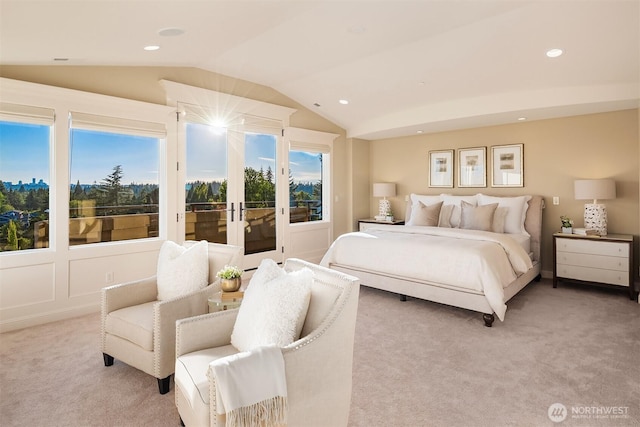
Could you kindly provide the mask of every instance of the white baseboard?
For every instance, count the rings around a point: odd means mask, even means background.
[[[22,317],[0,322],[0,333],[12,331],[34,326],[76,317],[101,311],[99,302],[98,304],[91,304],[83,306],[64,309],[27,316]]]

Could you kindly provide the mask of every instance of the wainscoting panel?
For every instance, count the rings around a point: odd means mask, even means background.
[[[4,311],[10,309],[48,302],[54,301],[55,297],[54,268],[54,263],[41,264],[3,269],[0,275],[0,310]]]
[[[71,260],[69,262],[69,297],[74,298],[99,293],[103,287],[139,279],[155,275],[157,263],[157,252],[140,252],[135,253]]]

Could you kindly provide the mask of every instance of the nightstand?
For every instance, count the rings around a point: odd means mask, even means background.
[[[369,227],[376,224],[400,225],[404,225],[406,221],[402,220],[386,221],[378,221],[374,218],[368,218],[366,219],[359,219],[358,221],[358,225],[359,231],[364,231]]]
[[[554,258],[553,273],[553,288],[557,287],[558,280],[565,279],[581,283],[592,284],[603,284],[617,287],[628,288],[630,299],[635,300],[637,296],[633,279],[633,235],[609,234],[605,236],[585,236],[572,234],[554,233],[553,238],[553,254]]]

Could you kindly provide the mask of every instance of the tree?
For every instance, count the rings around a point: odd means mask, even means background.
[[[270,166],[269,165],[265,174],[265,179],[270,183],[274,183],[273,171],[272,170]]]
[[[0,182],[0,213],[3,213],[8,212],[14,209],[7,197],[7,192],[6,188],[2,182],[1,180]]]
[[[71,196],[71,200],[82,200],[86,199],[86,195],[78,179]]]
[[[18,250],[18,243],[19,241],[18,236],[18,232],[16,223],[11,219],[8,224],[7,231],[7,250]]]
[[[105,191],[105,204],[118,206],[120,204],[119,197],[123,187],[121,183],[123,176],[122,165],[117,165],[113,168],[113,172],[106,177],[103,181],[102,189]]]

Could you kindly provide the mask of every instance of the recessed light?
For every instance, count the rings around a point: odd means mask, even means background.
[[[555,48],[551,49],[546,52],[546,56],[551,58],[555,58],[560,56],[563,54],[563,50],[558,48]]]
[[[175,28],[165,28],[158,31],[159,36],[169,37],[173,37],[182,35],[186,32],[182,29],[173,27]]]
[[[340,104],[345,105],[349,104],[349,101],[345,99],[340,99],[339,102]]]
[[[63,57],[57,57],[53,58],[53,62],[54,61],[60,62],[69,61],[69,58]]]
[[[156,45],[147,45],[149,46],[145,46],[144,49],[146,51],[155,51],[160,49],[160,46]]]
[[[516,120],[520,121],[524,121],[528,119],[525,117],[520,117]]]
[[[422,134],[423,132],[423,130],[419,130],[418,129],[417,134]]]
[[[425,82],[423,81],[421,81],[417,83],[419,84],[417,85],[421,86],[425,86]]]

